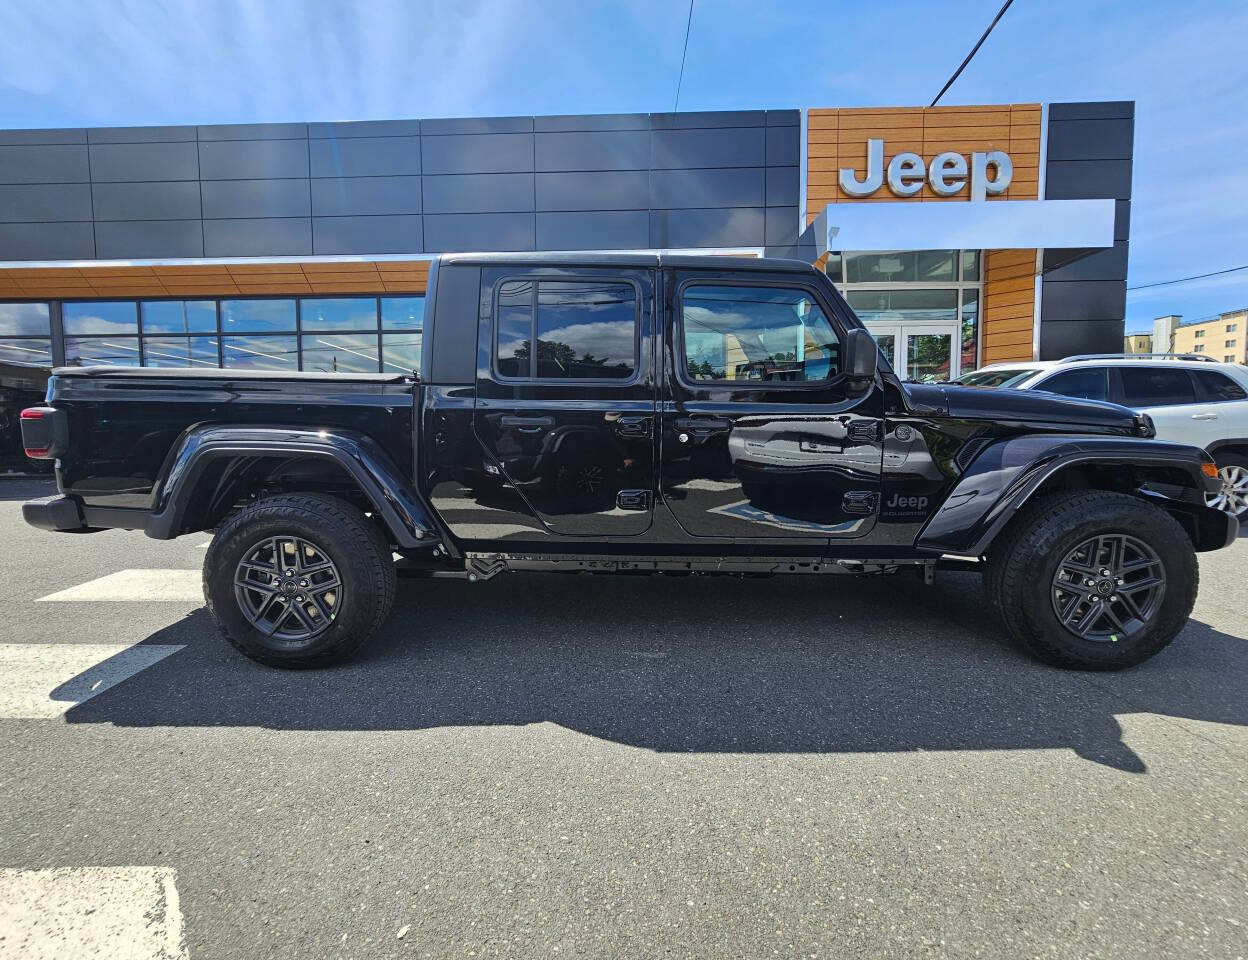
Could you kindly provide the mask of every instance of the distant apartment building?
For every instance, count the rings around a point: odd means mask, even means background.
[[[1158,318],[1154,321],[1153,343],[1158,345],[1156,349],[1164,351],[1166,342],[1172,352],[1207,355],[1221,362],[1248,363],[1248,308],[1225,312],[1216,317],[1183,323],[1178,315]]]
[[[1123,352],[1126,354],[1146,354],[1152,352],[1152,334],[1129,334],[1124,337],[1124,348]]]

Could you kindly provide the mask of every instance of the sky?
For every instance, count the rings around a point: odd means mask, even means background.
[[[330,0],[9,0],[0,6],[0,128],[670,111],[674,106],[688,6],[683,1],[495,0],[334,2]],[[1016,0],[942,104],[1131,99],[1137,103],[1129,287],[1248,265],[1248,4],[1240,0]],[[999,8],[999,0],[767,2],[763,0],[695,0],[679,109],[700,110],[928,104]],[[1150,329],[1152,317],[1175,312],[1191,320],[1248,305],[1248,270],[1210,279],[1128,292],[1127,329]]]

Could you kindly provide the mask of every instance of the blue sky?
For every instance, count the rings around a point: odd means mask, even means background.
[[[458,0],[454,2],[233,0],[85,2],[11,0],[0,7],[0,127],[345,119],[672,110],[687,8],[682,0],[536,3],[525,0]],[[1248,5],[1241,0],[1018,0],[944,101],[949,104],[1111,99],[1138,101],[1129,284],[1144,284],[1248,263]],[[697,0],[680,107],[688,110],[926,104],[961,59],[999,6],[998,0],[763,2],[759,0]],[[1128,329],[1146,328],[1153,316],[1174,312],[1193,318],[1248,305],[1248,270],[1228,276],[1128,294]]]

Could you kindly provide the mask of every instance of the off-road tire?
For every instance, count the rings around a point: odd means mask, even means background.
[[[389,543],[378,526],[348,502],[324,494],[296,494],[263,499],[233,514],[218,530],[206,554],[203,570],[204,599],[224,638],[247,657],[268,666],[293,669],[312,668],[338,663],[356,654],[384,622],[391,609],[396,590],[396,575]],[[334,562],[342,581],[342,605],[328,628],[301,646],[275,643],[246,618],[235,596],[234,581],[239,560],[259,541],[273,536],[296,536],[312,541]]]
[[[1115,670],[1137,665],[1165,648],[1186,624],[1197,595],[1199,573],[1194,548],[1186,532],[1171,515],[1137,497],[1108,491],[1063,492],[1046,495],[1025,507],[991,545],[984,579],[988,601],[1011,635],[1023,649],[1041,661],[1064,669]],[[1093,535],[1124,533],[1150,546],[1160,560],[1165,572],[1165,591],[1158,611],[1135,636],[1113,643],[1082,638],[1060,624],[1052,603],[1053,575],[1067,554]]]

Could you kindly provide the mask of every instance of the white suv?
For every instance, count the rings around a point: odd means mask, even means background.
[[[1114,402],[1147,413],[1154,421],[1158,438],[1205,447],[1217,463],[1223,483],[1222,492],[1210,497],[1210,504],[1248,520],[1248,366],[1217,362],[1196,354],[1140,355],[1084,355],[1061,360],[993,364],[962,376],[955,382],[975,386],[1041,390],[1076,398]]]

